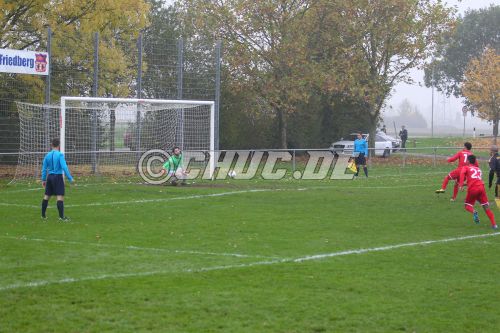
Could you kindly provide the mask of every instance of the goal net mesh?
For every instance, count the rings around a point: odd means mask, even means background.
[[[65,127],[64,152],[71,171],[78,176],[107,176],[116,177],[137,175],[137,164],[143,152],[153,149],[161,149],[169,152],[175,146],[179,146],[184,152],[184,159],[188,158],[190,152],[203,152],[207,154],[210,149],[211,131],[210,125],[211,109],[210,105],[177,103],[154,103],[143,100],[139,102],[102,102],[66,100],[65,113]],[[51,140],[60,136],[61,120],[61,106],[41,105],[17,102],[20,122],[20,148],[19,159],[14,180],[39,178],[44,155],[49,151]]]

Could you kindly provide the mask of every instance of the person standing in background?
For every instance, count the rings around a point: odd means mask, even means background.
[[[488,186],[491,189],[493,182],[493,180],[495,175],[495,173],[497,177],[495,187],[495,197],[498,198],[498,187],[500,184],[500,157],[498,153],[498,148],[496,145],[492,145],[490,149],[489,169]]]
[[[405,127],[404,124],[401,128],[401,131],[399,132],[399,136],[402,142],[401,141],[401,146],[404,150],[406,147],[406,142],[408,138],[408,132]]]

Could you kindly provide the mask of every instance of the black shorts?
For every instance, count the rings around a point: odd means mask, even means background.
[[[65,189],[64,182],[62,174],[49,174],[47,178],[45,190],[45,195],[50,196],[55,195],[59,196],[63,196],[65,193]]]
[[[356,165],[366,165],[366,161],[365,154],[363,153],[359,153],[359,154],[355,159]]]

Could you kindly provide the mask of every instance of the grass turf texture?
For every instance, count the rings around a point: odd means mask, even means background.
[[[40,222],[39,211],[42,191],[24,185],[0,187],[3,203],[14,203],[20,206],[0,206],[0,332],[136,332],[145,331],[192,332],[499,332],[500,267],[497,255],[500,251],[500,237],[492,232],[484,212],[480,211],[481,224],[477,227],[459,202],[449,203],[449,193],[439,196],[434,194],[449,168],[414,167],[403,170],[375,169],[371,178],[351,181],[220,181],[187,187],[167,187],[132,184],[81,184],[67,189],[66,210],[73,222],[65,224],[57,223],[55,201],[50,202],[48,222]],[[459,237],[470,235],[490,235],[486,237],[405,247],[298,262],[286,260],[320,254]],[[253,189],[263,190],[259,192],[243,192]]]

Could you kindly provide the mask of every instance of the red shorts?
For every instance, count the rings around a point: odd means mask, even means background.
[[[472,188],[468,188],[467,193],[465,200],[465,204],[467,205],[474,206],[475,202],[478,201],[483,206],[488,204],[488,198],[485,191],[484,187],[476,187]]]
[[[449,178],[454,180],[458,181],[460,176],[461,171],[462,170],[458,168],[454,170],[449,173],[448,176]]]

